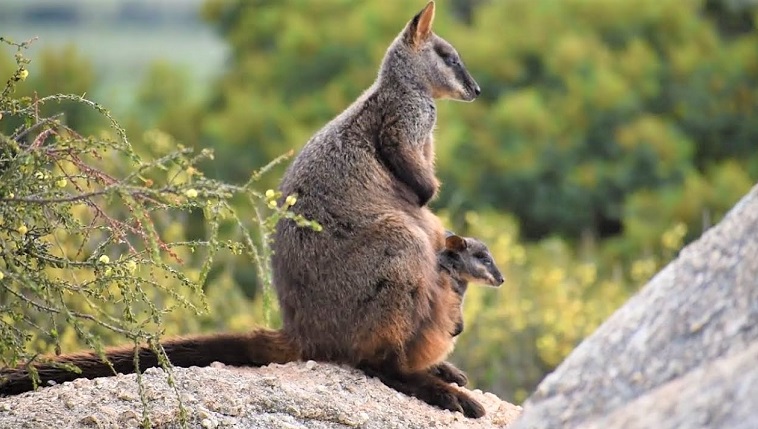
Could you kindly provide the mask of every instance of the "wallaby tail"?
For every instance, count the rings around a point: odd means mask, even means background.
[[[216,361],[229,365],[240,366],[246,365],[260,366],[272,363],[283,363],[299,360],[301,354],[298,346],[282,330],[259,329],[248,333],[227,333],[181,337],[165,340],[161,344],[171,364],[178,367],[207,366]],[[112,367],[100,359],[96,352],[84,352],[56,357],[52,363],[35,364],[41,386],[84,378],[90,379],[99,377],[112,376],[116,373],[130,374],[135,372],[135,349],[129,346],[106,349],[105,354]],[[0,369],[0,396],[18,394],[35,389],[28,368],[24,367]],[[137,350],[140,372],[148,368],[161,366],[158,357],[149,346],[142,346]],[[72,364],[80,369],[81,373],[62,368],[60,364]]]

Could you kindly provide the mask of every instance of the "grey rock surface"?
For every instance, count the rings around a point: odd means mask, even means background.
[[[758,426],[756,422],[756,404],[758,396],[758,342],[744,351],[727,356],[695,370],[662,386],[616,410],[610,415],[593,420],[582,429],[623,428],[627,429],[668,428],[709,428],[754,429]]]
[[[501,400],[489,393],[473,392],[487,410],[487,416],[477,420],[466,419],[462,414],[441,410],[390,389],[376,379],[368,378],[356,370],[329,364],[307,363],[274,364],[260,368],[236,368],[215,364],[210,367],[174,368],[177,391],[166,383],[166,375],[161,369],[148,369],[143,376],[152,428],[181,428],[177,393],[187,412],[187,427],[208,429],[219,428],[303,429],[382,428],[481,428],[504,427],[514,420],[522,409]],[[143,417],[136,376],[132,374],[89,380],[81,379],[19,395],[0,399],[0,428],[138,428]]]
[[[685,428],[758,427],[758,397],[755,393],[758,370],[756,347],[758,340],[758,185],[732,209],[721,222],[687,247],[632,298],[574,350],[556,370],[545,378],[525,404],[523,414],[512,427],[516,429],[535,428],[621,428],[654,427],[658,429]],[[741,420],[741,425],[731,424]]]

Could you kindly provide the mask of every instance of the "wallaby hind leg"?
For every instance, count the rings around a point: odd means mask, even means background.
[[[433,366],[428,370],[431,375],[447,383],[455,383],[459,386],[465,386],[468,381],[466,374],[451,363],[444,361]]]
[[[372,365],[363,364],[356,366],[367,375],[378,378],[386,385],[400,392],[417,398],[433,406],[452,411],[458,411],[470,418],[478,418],[484,416],[485,411],[481,404],[466,393],[454,387],[426,371],[411,373],[403,373],[399,371],[386,368],[382,368]]]

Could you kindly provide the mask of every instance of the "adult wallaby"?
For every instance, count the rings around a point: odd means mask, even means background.
[[[261,365],[307,359],[350,364],[382,380],[387,385],[440,407],[478,418],[485,413],[480,403],[447,383],[466,379],[458,369],[443,360],[451,347],[456,321],[449,309],[461,300],[447,282],[441,281],[435,254],[444,247],[445,232],[439,220],[424,206],[437,192],[432,134],[436,119],[435,98],[473,101],[481,91],[452,46],[432,32],[435,6],[432,0],[408,24],[388,48],[375,83],[349,107],[317,132],[300,152],[286,172],[280,187],[284,195],[298,195],[293,210],[323,225],[320,233],[283,218],[277,226],[272,261],[273,275],[283,319],[282,330],[259,329],[245,334],[220,334],[170,339],[161,343],[172,363],[178,366],[207,365],[216,360],[231,365]],[[70,362],[82,368],[80,375],[45,364],[36,366],[43,383],[111,375],[112,369],[91,352],[54,358],[59,362]],[[6,395],[32,389],[27,369],[1,369],[0,393]],[[114,348],[106,353],[117,372],[134,372],[131,348]],[[139,350],[141,370],[159,364],[151,350],[145,347]]]
[[[450,350],[455,324],[448,309],[460,302],[455,292],[441,282],[437,266],[437,252],[444,248],[445,229],[425,205],[437,192],[432,132],[436,121],[435,98],[447,98],[471,101],[481,92],[453,47],[432,32],[435,4],[431,2],[409,22],[387,50],[375,83],[350,106],[312,137],[286,171],[280,188],[284,195],[297,194],[294,212],[319,222],[324,231],[316,232],[285,219],[277,225],[272,262],[274,281],[283,315],[283,332],[303,358],[349,363],[382,380],[386,384],[435,405],[476,418],[485,412],[476,401],[439,378],[437,366]]]

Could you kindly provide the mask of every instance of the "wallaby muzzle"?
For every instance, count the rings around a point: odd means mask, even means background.
[[[475,100],[481,93],[481,88],[467,70],[461,65],[459,78],[461,81],[466,92],[463,96],[462,100],[470,102]]]

